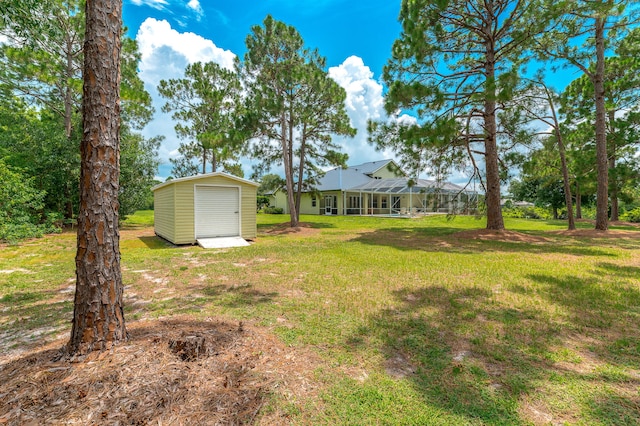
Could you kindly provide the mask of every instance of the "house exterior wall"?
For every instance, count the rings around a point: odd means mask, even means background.
[[[175,239],[175,229],[174,225],[175,219],[175,189],[173,185],[170,185],[154,191],[154,228],[157,235],[169,241],[173,242]]]
[[[304,214],[317,215],[320,213],[320,196],[308,194],[309,193],[302,193],[300,201],[300,214]],[[315,206],[313,206],[313,201],[315,198]]]
[[[315,206],[313,206],[313,196],[308,193],[301,194],[300,207],[300,214],[307,214],[316,215],[320,214],[320,202],[321,196],[315,196]],[[287,193],[283,190],[278,190],[276,193],[269,196],[270,206],[283,209],[283,214],[290,214],[288,206]]]
[[[284,214],[289,214],[288,202],[286,192],[282,190],[278,190],[275,194],[270,195],[270,207],[282,208]]]
[[[195,185],[212,185],[236,187],[240,187],[240,233],[242,238],[253,239],[257,236],[256,213],[256,207],[257,187],[222,176],[210,176],[196,179],[175,182],[154,191],[154,203],[163,198],[165,192],[173,191],[173,216],[168,208],[163,207],[154,213],[155,229],[157,234],[175,244],[192,244],[196,242],[195,235],[195,208],[194,203]],[[173,227],[173,232],[168,228]]]
[[[399,176],[399,175],[403,175],[402,170],[398,169],[391,164],[394,170],[390,171],[387,166],[385,166],[381,168],[371,175],[374,178],[384,179],[391,178],[395,178]]]

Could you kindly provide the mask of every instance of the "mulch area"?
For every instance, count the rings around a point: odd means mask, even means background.
[[[64,341],[58,341],[41,348],[0,360],[0,424],[18,425],[35,424],[132,424],[203,425],[226,424],[288,424],[288,415],[273,408],[261,411],[273,396],[297,401],[303,400],[318,392],[310,376],[318,362],[315,356],[285,346],[267,330],[244,324],[213,320],[197,321],[190,318],[173,318],[166,320],[144,321],[128,323],[130,339],[108,351],[93,353],[83,359],[59,359]],[[186,354],[183,346],[175,344],[195,339],[202,343],[198,351]]]

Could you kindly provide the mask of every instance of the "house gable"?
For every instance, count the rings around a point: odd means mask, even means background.
[[[374,179],[380,179],[395,178],[406,175],[399,165],[392,160],[378,160],[348,167],[344,169],[340,167],[327,171],[318,184],[317,190],[321,192],[328,191],[343,190],[347,190],[354,187],[365,184]]]

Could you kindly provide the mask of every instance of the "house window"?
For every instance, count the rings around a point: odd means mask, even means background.
[[[381,208],[386,208],[388,207],[387,202],[387,198],[388,197],[385,196],[381,197]]]
[[[372,198],[372,207],[374,208],[378,208],[378,197],[374,196]]]
[[[316,207],[316,197],[312,197],[311,202],[312,207]]]
[[[360,208],[360,200],[361,200],[359,196],[349,196],[348,204],[348,208]]]

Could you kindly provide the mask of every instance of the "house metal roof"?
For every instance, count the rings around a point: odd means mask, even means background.
[[[464,190],[461,186],[446,182],[440,182],[424,179],[416,179],[410,188],[408,184],[411,179],[404,177],[381,179],[377,179],[369,176],[392,163],[401,170],[393,160],[379,160],[349,167],[344,169],[339,167],[327,171],[318,184],[316,189],[321,192],[332,191],[366,192],[385,193],[428,193],[441,192],[456,193]]]
[[[318,191],[346,190],[366,183],[374,179],[371,176],[371,175],[392,163],[401,170],[399,166],[391,159],[374,161],[352,166],[345,169],[340,168],[340,167],[327,171],[320,181],[317,187]]]
[[[381,160],[370,162],[364,163],[359,165],[351,166],[348,168],[364,174],[371,175],[391,163],[396,163],[392,160],[389,159],[385,160]],[[395,165],[400,169],[399,166]]]
[[[327,171],[326,173],[321,179],[317,187],[319,191],[343,190],[358,185],[364,184],[373,179],[360,171],[358,171],[353,168],[342,169],[341,167]]]

